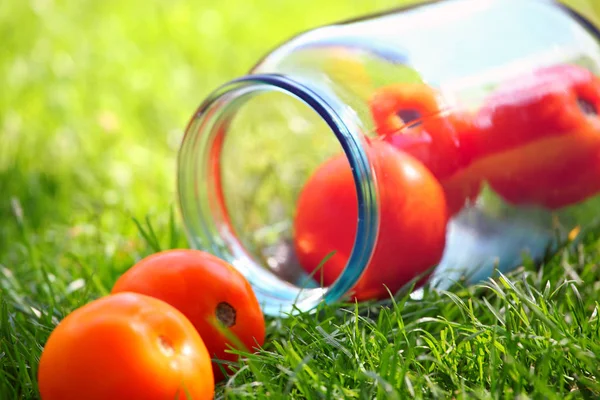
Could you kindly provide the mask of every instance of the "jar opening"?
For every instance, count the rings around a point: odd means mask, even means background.
[[[342,297],[355,285],[369,261],[378,233],[378,211],[375,176],[366,149],[364,129],[351,109],[338,100],[334,94],[311,88],[284,76],[264,74],[247,76],[228,83],[217,90],[201,105],[187,127],[178,158],[178,189],[180,209],[191,246],[208,251],[230,262],[250,281],[266,315],[312,310],[320,301],[335,301]],[[325,287],[319,283],[318,272],[312,277],[300,268],[294,254],[291,234],[298,194],[306,180],[324,160],[343,154],[350,166],[356,192],[357,206],[356,234],[351,254],[343,271],[331,285]]]

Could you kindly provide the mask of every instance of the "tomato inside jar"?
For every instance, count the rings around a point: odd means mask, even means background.
[[[459,282],[476,283],[521,265],[524,256],[537,262],[573,238],[572,231],[585,235],[600,206],[600,125],[597,117],[600,105],[600,35],[594,24],[578,11],[552,2],[529,0],[494,0],[474,3],[463,0],[442,0],[303,32],[276,48],[251,69],[249,74],[217,88],[197,110],[188,127],[179,156],[179,191],[182,213],[193,248],[209,249],[233,265],[250,281],[266,314],[280,315],[314,309],[320,302],[385,300],[409,285],[446,289]]]

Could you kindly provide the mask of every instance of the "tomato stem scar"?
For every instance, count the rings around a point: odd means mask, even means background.
[[[223,324],[227,327],[230,327],[236,324],[236,312],[235,308],[230,305],[229,303],[225,302],[220,302],[217,306],[215,312],[217,319]]]
[[[170,356],[174,354],[174,350],[172,342],[166,337],[162,335],[158,338],[159,345],[163,351],[166,355]]]
[[[591,102],[590,102],[585,99],[579,97],[577,100],[578,105],[580,109],[584,114],[591,115],[598,115],[598,111]]]

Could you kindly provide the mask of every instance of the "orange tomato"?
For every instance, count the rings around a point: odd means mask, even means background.
[[[373,142],[368,150],[378,179],[378,198],[380,209],[380,229],[373,255],[363,275],[353,289],[353,295],[356,300],[383,298],[389,296],[386,287],[393,293],[411,280],[439,262],[444,251],[448,213],[443,189],[437,180],[423,164],[411,155],[398,151],[391,145],[385,142]],[[294,241],[296,253],[301,264],[307,273],[312,273],[329,253],[336,252],[323,266],[322,270],[315,272],[314,279],[328,287],[336,280],[348,262],[356,235],[358,202],[350,166],[345,156],[341,155],[328,160],[317,169],[304,186],[298,199],[294,224]]]
[[[141,400],[186,399],[186,392],[192,399],[213,399],[214,385],[209,354],[202,340],[188,319],[173,307],[157,299],[133,293],[122,293],[101,298],[79,308],[64,318],[48,338],[39,364],[38,377],[41,400]]]
[[[256,297],[250,285],[243,275],[232,266],[218,257],[199,250],[176,249],[159,252],[143,259],[123,274],[114,285],[112,293],[127,291],[141,293],[163,300],[181,311],[193,324],[202,338],[211,356],[224,361],[236,361],[238,356],[225,351],[231,348],[249,351],[264,344],[265,334],[265,321]],[[222,334],[216,326],[217,321],[243,345],[245,349]],[[219,363],[212,362],[216,382],[224,377]]]

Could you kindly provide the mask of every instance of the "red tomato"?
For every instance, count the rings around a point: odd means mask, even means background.
[[[471,170],[476,170],[478,175],[488,180],[491,187],[508,202],[515,204],[534,204],[554,209],[578,202],[600,191],[600,181],[597,174],[600,149],[600,122],[597,117],[600,106],[600,80],[584,68],[568,65],[540,69],[509,82],[492,95],[477,117],[477,121],[483,128],[461,138],[461,144],[465,152],[471,155],[473,162]]]
[[[440,109],[435,92],[425,84],[417,83],[398,83],[382,87],[376,91],[369,102],[371,113],[376,125],[376,130],[379,135],[397,134],[406,124],[399,114],[402,112],[415,112],[419,118],[438,114]]]
[[[413,156],[426,165],[433,174],[440,182],[445,191],[450,215],[458,213],[468,201],[476,199],[480,191],[480,180],[474,180],[472,176],[460,173],[465,163],[460,149],[458,137],[460,130],[473,129],[470,119],[465,113],[444,113],[438,101],[435,91],[425,84],[403,83],[386,86],[377,91],[370,101],[371,112],[376,125],[376,129],[381,138],[395,147]],[[399,114],[415,111],[418,120],[406,123]]]
[[[184,249],[177,249],[159,252],[143,259],[123,274],[114,285],[112,293],[128,291],[145,294],[162,300],[178,309],[191,321],[204,341],[211,356],[223,361],[236,361],[238,356],[225,352],[231,348],[249,351],[264,344],[265,336],[265,321],[256,297],[250,285],[243,275],[232,266],[219,258],[203,251]],[[241,342],[245,349],[230,340],[218,330],[214,324],[218,320],[226,330]],[[224,376],[218,363],[213,363],[215,381],[221,380]]]
[[[513,150],[486,157],[473,164],[472,170],[477,171],[477,175],[489,177],[490,186],[508,202],[517,205],[536,205],[552,209],[556,209],[577,203],[597,194],[600,189],[600,130],[586,134],[582,132],[575,133],[571,136],[558,136],[541,139]],[[499,170],[499,166],[505,167]]]
[[[567,65],[542,68],[529,74],[523,75],[507,82],[494,91],[477,115],[476,122],[482,129],[463,132],[460,138],[462,151],[470,155],[472,160],[477,160],[485,156],[516,148],[539,139],[571,133],[575,129],[589,125],[589,119],[582,106],[595,113],[600,105],[600,80],[587,70],[576,66]]]
[[[189,320],[175,308],[157,299],[132,293],[124,293],[100,298],[74,311],[62,320],[48,338],[41,357],[38,370],[38,382],[41,400],[140,400],[187,399],[186,391],[192,399],[213,399],[214,385],[210,357],[202,340]]]
[[[380,216],[379,235],[371,261],[353,291],[354,299],[362,300],[388,297],[386,286],[393,293],[411,280],[439,262],[444,251],[448,216],[443,189],[428,169],[414,157],[398,151],[385,142],[374,142],[368,151],[373,161],[378,181]],[[327,161],[319,167],[306,183],[298,199],[294,224],[294,245],[300,263],[309,275],[331,251],[337,251],[325,264],[321,271],[315,273],[314,278],[327,286],[332,284],[345,267],[350,255],[356,234],[358,205],[353,179],[348,161],[344,156],[337,156]]]
[[[467,168],[469,164],[469,159],[461,145],[460,138],[461,133],[468,132],[476,132],[479,128],[466,113],[457,112],[453,112],[446,116],[437,118],[431,118],[428,122],[431,131],[441,132],[450,135],[454,138],[456,148],[451,155],[456,161],[453,162],[447,161],[451,168],[447,168],[445,174],[440,174],[439,179],[444,190],[450,215],[453,216],[461,211],[466,205],[475,201],[479,196],[482,186],[482,179]],[[439,164],[444,163],[444,158],[440,157]]]

